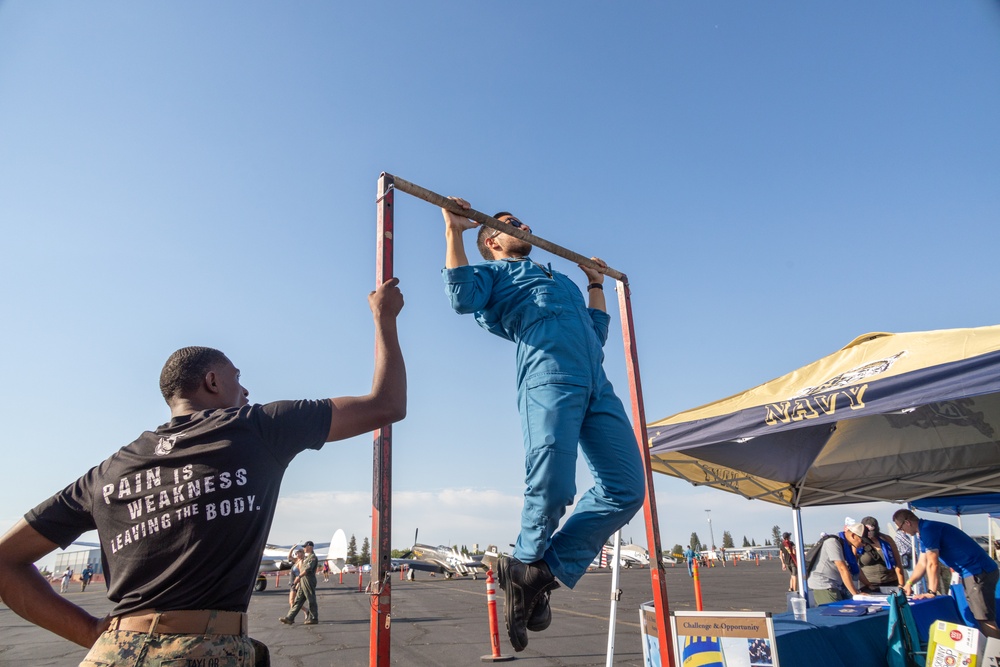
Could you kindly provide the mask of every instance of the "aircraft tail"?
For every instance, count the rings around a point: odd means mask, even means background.
[[[331,570],[335,575],[345,571],[346,566],[347,548],[347,541],[345,532],[341,529],[338,529],[331,538],[330,545],[327,557]]]

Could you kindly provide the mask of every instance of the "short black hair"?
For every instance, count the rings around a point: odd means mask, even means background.
[[[492,252],[486,245],[486,240],[496,230],[481,224],[477,237],[477,248],[484,259],[489,260],[494,259]],[[509,216],[514,217],[512,213],[505,211],[500,211],[491,217],[498,219],[502,216]]]
[[[790,532],[784,532],[782,535],[782,539],[787,540],[791,539],[790,538]]]
[[[897,526],[907,520],[911,521],[915,523],[919,521],[918,517],[909,509],[900,509],[895,512],[892,517],[892,520]]]
[[[190,346],[175,351],[168,359],[162,369],[159,382],[162,395],[168,403],[173,399],[194,392],[209,370],[217,364],[229,361],[224,353],[216,349],[206,347]]]

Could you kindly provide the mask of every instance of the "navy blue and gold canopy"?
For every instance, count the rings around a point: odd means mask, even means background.
[[[872,333],[860,336],[841,350],[797,370],[736,395],[647,425],[653,469],[688,481],[787,506],[800,507],[874,501],[899,502],[944,495],[1000,492],[1000,326],[896,334]]]

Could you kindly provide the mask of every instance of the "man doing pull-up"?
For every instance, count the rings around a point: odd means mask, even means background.
[[[477,246],[486,263],[469,266],[461,235],[479,224],[444,209],[446,257],[443,279],[454,311],[473,314],[481,327],[516,344],[518,402],[525,448],[525,489],[520,530],[513,557],[501,556],[497,565],[499,582],[505,591],[505,615],[508,634],[515,651],[522,651],[528,644],[527,630],[543,631],[551,621],[549,594],[561,582],[572,589],[613,533],[630,520],[644,501],[644,478],[639,449],[627,415],[603,369],[603,345],[607,339],[609,322],[600,271],[580,265],[588,281],[588,304],[584,303],[577,285],[566,276],[530,259],[531,243],[485,226],[478,228]],[[576,496],[575,478],[578,444],[596,484],[581,496],[572,515],[558,531],[559,522]],[[508,212],[493,217],[514,227],[530,231],[529,227]],[[455,199],[462,208],[469,208],[467,201]]]

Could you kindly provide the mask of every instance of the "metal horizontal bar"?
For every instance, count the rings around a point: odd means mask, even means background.
[[[479,223],[485,226],[526,241],[537,247],[576,263],[598,271],[628,286],[627,275],[611,267],[603,268],[591,259],[587,257],[505,223],[474,209],[464,209],[453,200],[396,176],[391,176],[396,189]]]

